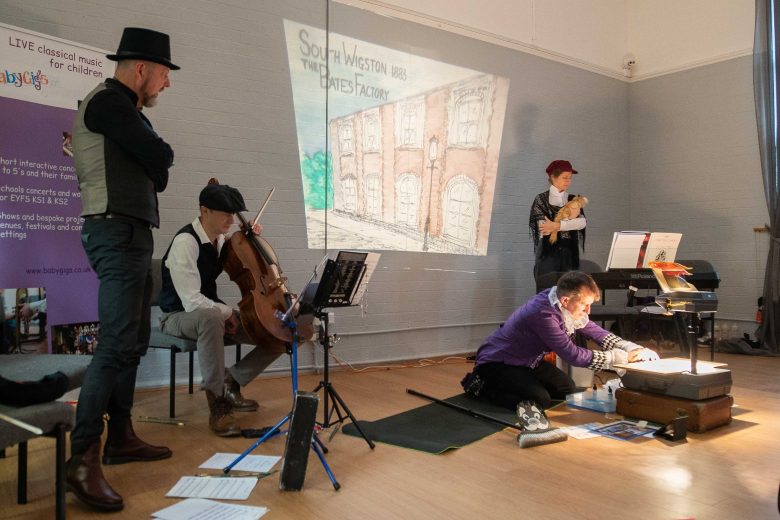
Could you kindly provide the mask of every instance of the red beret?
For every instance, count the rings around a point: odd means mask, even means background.
[[[555,172],[564,172],[569,171],[573,174],[579,173],[574,169],[569,161],[563,160],[555,160],[550,163],[546,169],[548,176],[553,174]]]

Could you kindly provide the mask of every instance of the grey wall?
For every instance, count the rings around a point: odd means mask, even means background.
[[[548,186],[544,168],[551,159],[568,158],[580,172],[571,190],[589,196],[586,256],[604,265],[613,231],[636,228],[684,232],[682,256],[712,259],[723,275],[723,300],[729,313],[743,313],[742,303],[755,298],[751,283],[762,277],[763,265],[745,252],[752,247],[751,229],[766,220],[754,144],[749,59],[739,59],[630,85],[613,79],[515,51],[336,4],[330,11],[331,30],[409,53],[507,77],[510,89],[487,258],[416,253],[384,252],[368,292],[366,308],[337,309],[335,328],[342,336],[333,353],[348,362],[380,362],[472,351],[492,328],[533,293],[532,248],[526,223],[532,198]],[[284,18],[325,28],[325,2],[309,0],[270,1],[234,0],[220,2],[171,0],[127,2],[121,0],[50,2],[39,0],[0,0],[0,21],[113,51],[123,26],[148,26],[172,34],[174,61],[183,67],[172,75],[172,84],[149,115],[158,130],[177,150],[170,185],[161,200],[163,226],[156,235],[156,256],[161,257],[175,230],[196,216],[197,193],[210,176],[242,189],[250,208],[258,207],[268,188],[277,186],[277,195],[264,217],[265,234],[278,253],[292,289],[301,287],[324,252],[307,250],[295,126],[282,22]],[[163,353],[149,353],[138,376],[140,385],[164,384],[168,363]],[[219,291],[235,304],[238,289],[226,278]],[[301,350],[302,368],[317,363],[310,345]],[[288,365],[280,362],[272,368],[284,371]],[[748,279],[744,268],[753,263]]]
[[[725,320],[745,320],[744,331],[753,332],[755,325],[749,324],[755,317],[757,297],[762,294],[768,235],[754,233],[753,228],[764,226],[768,218],[760,171],[752,81],[752,57],[747,56],[631,84],[629,99],[629,127],[631,158],[630,221],[632,228],[682,232],[683,236],[678,258],[710,260],[722,277],[718,318]]]

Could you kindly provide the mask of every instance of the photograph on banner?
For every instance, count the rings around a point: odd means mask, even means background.
[[[0,354],[19,354],[48,353],[47,330],[47,302],[46,289],[41,287],[31,287],[29,288],[0,288],[0,305],[3,311],[2,334],[2,342],[0,346]]]
[[[52,326],[52,354],[59,354],[88,355],[93,355],[96,347],[97,347],[100,328],[99,322],[90,322],[88,323],[77,323]]]
[[[509,83],[506,78],[441,62],[285,19],[285,31],[296,122],[309,248],[421,251],[486,256]]]
[[[73,122],[80,99],[100,82],[113,75],[113,65],[105,57],[106,51],[0,23],[0,111],[11,124],[0,125],[0,266],[0,287],[45,287],[48,291],[48,324],[91,322],[97,319],[97,280],[88,263],[81,244],[81,203],[71,143]]]

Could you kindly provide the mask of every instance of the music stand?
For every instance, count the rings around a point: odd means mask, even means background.
[[[329,380],[329,352],[332,346],[330,333],[328,329],[329,319],[327,312],[323,312],[323,308],[351,306],[359,304],[380,254],[340,251],[335,261],[328,259],[315,294],[311,303],[315,310],[315,316],[320,320],[319,339],[324,351],[323,370],[323,378],[312,392],[316,393],[323,389],[323,419],[321,426],[325,428],[344,422],[347,418],[351,420],[357,430],[372,450],[376,446],[360,427],[357,420]],[[337,420],[331,420],[334,413],[338,416]]]
[[[702,312],[716,312],[718,304],[717,296],[713,293],[699,291],[693,284],[687,281],[683,276],[691,274],[685,266],[671,262],[664,266],[650,266],[658,282],[662,292],[656,298],[656,303],[668,313],[672,313],[680,325],[687,327],[687,341],[691,363],[691,374],[697,375],[697,365],[698,349],[697,338]],[[687,314],[687,320],[683,317],[683,313]]]
[[[228,474],[232,468],[262,443],[271,438],[284,433],[281,428],[284,424],[293,419],[293,411],[298,393],[298,378],[297,351],[298,339],[296,322],[292,315],[293,310],[299,306],[302,295],[308,291],[317,275],[316,267],[304,289],[290,305],[286,313],[277,310],[276,317],[282,321],[286,327],[290,329],[292,340],[290,347],[292,395],[293,399],[293,408],[276,424],[267,431],[255,442],[223,469],[223,474]],[[311,448],[315,451],[335,490],[339,490],[341,486],[337,481],[324,456],[327,449],[314,431],[311,441]]]

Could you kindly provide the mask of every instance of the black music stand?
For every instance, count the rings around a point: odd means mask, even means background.
[[[290,330],[292,339],[289,350],[291,362],[291,379],[293,403],[293,407],[280,421],[270,428],[255,442],[222,470],[225,475],[229,474],[233,467],[262,443],[271,438],[286,433],[280,429],[284,424],[293,420],[293,412],[298,392],[298,374],[297,351],[298,343],[297,324],[292,313],[302,299],[300,295],[294,302],[290,302],[289,307],[286,313],[276,312],[276,317]],[[318,457],[335,490],[339,490],[341,486],[336,479],[324,456],[328,450],[314,431],[312,435],[310,446]],[[316,268],[301,295],[309,291],[316,274]]]
[[[316,393],[323,389],[323,420],[320,426],[327,428],[334,424],[342,424],[348,417],[372,450],[376,446],[360,427],[357,420],[329,380],[329,352],[332,347],[331,335],[328,328],[329,320],[328,313],[322,310],[328,307],[339,307],[356,305],[365,289],[371,274],[366,263],[369,253],[340,251],[335,261],[328,259],[311,304],[315,310],[315,315],[320,321],[318,336],[323,349],[323,378],[311,393]],[[331,421],[334,412],[339,419]]]
[[[716,312],[718,304],[717,296],[713,293],[699,291],[694,285],[685,279],[683,275],[691,275],[681,266],[677,271],[665,272],[660,268],[652,268],[653,272],[661,289],[661,294],[655,297],[656,304],[663,308],[668,314],[673,314],[680,330],[687,330],[687,343],[691,364],[690,374],[697,374],[698,343],[697,338],[700,325],[702,312]]]

